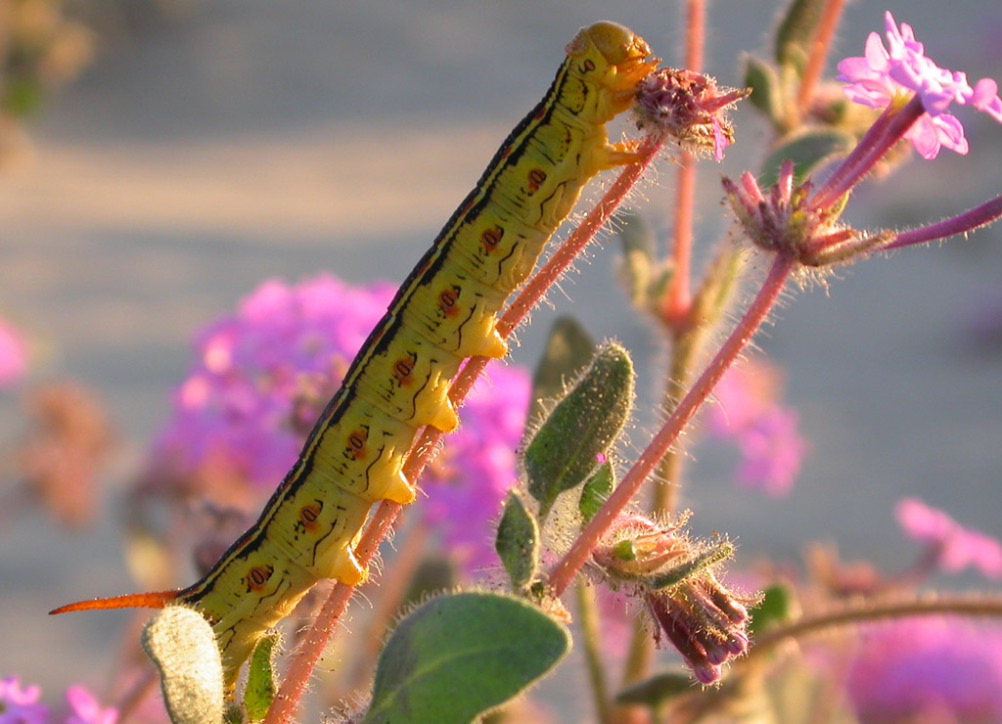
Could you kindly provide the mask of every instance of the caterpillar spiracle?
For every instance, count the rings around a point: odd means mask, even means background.
[[[451,380],[465,359],[473,356],[504,357],[508,348],[495,329],[496,318],[508,297],[531,273],[546,243],[573,208],[584,185],[600,171],[636,161],[636,153],[623,144],[609,144],[605,124],[632,105],[637,84],[654,71],[658,62],[640,36],[617,24],[602,21],[580,31],[566,48],[567,55],[546,95],[505,140],[476,184],[403,284],[349,368],[340,389],[330,400],[310,433],[298,459],[269,500],[256,523],[235,542],[201,580],[182,590],[130,595],[68,604],[51,612],[130,607],[160,607],[175,601],[199,610],[212,625],[222,657],[226,687],[233,689],[241,666],[266,631],[280,622],[319,579],[330,578],[355,586],[367,577],[353,554],[353,544],[375,502],[388,500],[405,505],[415,500],[416,491],[400,471],[418,430],[427,424],[447,433],[458,427],[458,416],[447,396]]]

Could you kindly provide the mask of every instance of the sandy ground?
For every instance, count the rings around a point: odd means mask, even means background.
[[[45,353],[35,380],[69,376],[91,385],[103,396],[121,432],[122,449],[108,483],[120,486],[165,416],[169,391],[184,374],[191,334],[269,276],[294,280],[324,268],[357,282],[402,279],[509,130],[547,86],[565,43],[578,27],[605,16],[634,27],[668,60],[676,60],[677,11],[656,2],[408,3],[405,10],[385,0],[353,5],[220,0],[200,6],[190,19],[148,30],[116,48],[59,99],[32,132],[34,150],[0,175],[0,301],[4,314],[31,331]],[[974,526],[999,536],[1002,402],[999,355],[970,344],[962,325],[973,304],[1001,284],[1002,241],[997,230],[945,248],[914,250],[845,271],[830,286],[793,294],[760,345],[786,369],[790,397],[815,448],[793,495],[778,502],[732,488],[725,461],[698,459],[686,501],[697,512],[696,528],[730,533],[751,558],[761,553],[795,557],[806,539],[835,540],[849,557],[870,557],[891,569],[905,565],[911,552],[892,522],[891,507],[904,494],[917,494]],[[81,677],[99,686],[113,654],[93,652],[115,634],[119,620],[112,615],[50,621],[43,612],[69,599],[131,590],[118,547],[115,500],[112,494],[95,530],[78,537],[55,531],[39,516],[26,516],[0,530],[0,670],[58,689]],[[939,218],[999,193],[1002,128],[972,123],[973,154],[964,160],[946,155],[933,166],[919,165],[854,202],[850,217],[867,226],[914,224]],[[613,279],[614,255],[600,249],[523,334],[515,359],[531,366],[550,319],[572,309],[598,337],[614,336],[634,348],[643,374],[640,407],[657,397],[650,367],[659,360],[644,324],[631,316]],[[972,77],[1002,76],[1002,55],[996,42],[1002,21],[995,1],[967,2],[963,14],[948,11],[954,3],[885,3],[914,26],[937,61],[968,69]],[[738,51],[758,48],[770,24],[773,2],[716,2],[709,70],[734,86]],[[858,55],[868,30],[881,28],[882,5],[868,2],[851,7],[843,48]],[[667,163],[636,204],[664,230],[673,175]],[[756,122],[742,115],[738,143],[722,170],[737,174],[758,158]],[[716,189],[718,169],[706,168],[700,237],[713,240],[722,229]],[[0,431],[10,440],[18,430],[16,400],[0,397]],[[632,436],[638,446],[651,426],[649,409]]]

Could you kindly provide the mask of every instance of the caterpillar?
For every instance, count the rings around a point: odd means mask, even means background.
[[[55,609],[52,614],[81,610],[133,607],[161,608],[172,601],[197,608],[212,625],[222,657],[225,685],[232,691],[242,665],[263,635],[283,619],[314,584],[325,577],[356,586],[367,577],[352,549],[374,502],[389,500],[406,506],[416,498],[416,490],[400,472],[418,430],[426,425],[450,433],[460,422],[447,396],[450,382],[465,359],[475,356],[502,358],[508,351],[494,324],[507,298],[529,276],[549,238],[572,211],[584,185],[600,171],[637,161],[630,144],[609,144],[605,124],[632,105],[637,84],[654,71],[659,61],[640,37],[616,23],[600,22],[581,30],[566,48],[567,56],[545,96],[507,137],[476,184],[402,285],[351,365],[340,388],[322,411],[296,462],[266,504],[257,522],[234,542],[201,580],[184,589],[78,602]]]

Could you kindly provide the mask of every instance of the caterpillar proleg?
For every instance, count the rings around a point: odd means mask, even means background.
[[[546,95],[505,140],[471,193],[465,199],[406,280],[351,365],[340,388],[316,422],[297,461],[266,504],[257,522],[244,533],[199,582],[179,591],[141,594],[69,604],[52,613],[101,608],[162,607],[173,600],[197,608],[213,626],[222,656],[227,687],[233,688],[241,665],[267,630],[283,619],[318,580],[329,577],[354,586],[367,577],[353,555],[353,546],[373,503],[384,500],[408,505],[417,495],[400,471],[419,428],[429,425],[446,433],[456,428],[459,419],[447,396],[450,383],[464,360],[472,356],[503,357],[508,350],[495,329],[497,314],[533,269],[547,241],[572,210],[584,185],[600,171],[633,162],[637,155],[626,145],[609,143],[604,124],[632,106],[636,85],[655,70],[658,61],[641,38],[620,25],[603,21],[580,31],[567,47],[567,55]]]

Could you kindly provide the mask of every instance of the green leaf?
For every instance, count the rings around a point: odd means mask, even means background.
[[[513,698],[552,669],[569,652],[571,641],[566,628],[523,600],[491,593],[469,592],[436,598],[419,607],[398,625],[387,642],[377,666],[372,701],[362,724],[466,724]]]
[[[276,632],[263,637],[255,648],[250,662],[247,682],[244,694],[244,708],[250,721],[256,722],[264,719],[276,693],[273,669],[273,658],[274,650],[279,638]]]
[[[625,348],[613,343],[605,343],[597,351],[590,367],[544,421],[525,449],[524,467],[528,480],[528,491],[540,504],[539,521],[544,520],[559,494],[582,484],[604,457],[618,437],[631,412],[634,392],[634,372],[632,362]]]
[[[692,676],[687,672],[666,672],[652,677],[620,692],[615,699],[616,703],[641,705],[656,709],[666,700],[691,692],[693,688]]]
[[[540,553],[540,538],[538,524],[517,490],[511,490],[508,495],[502,516],[498,526],[495,547],[511,581],[513,589],[517,591],[524,589],[535,577],[538,569]]]
[[[531,421],[540,419],[542,410],[541,401],[558,398],[563,394],[568,380],[574,379],[586,368],[594,353],[595,343],[585,329],[573,317],[565,316],[557,319],[554,323],[542,358],[534,373],[531,408],[527,419]]]
[[[774,122],[778,122],[780,114],[779,80],[773,68],[765,62],[752,56],[745,56],[744,61],[744,86],[752,89],[750,101],[754,107],[761,111]]]
[[[748,627],[748,631],[752,636],[765,630],[772,626],[791,620],[795,606],[794,594],[787,586],[780,584],[775,584],[765,589],[760,601],[750,609],[751,621]]]
[[[579,510],[585,523],[590,521],[608,498],[616,484],[615,471],[611,462],[607,460],[596,469],[584,484],[579,502]]]
[[[762,173],[759,179],[762,188],[768,188],[776,183],[780,167],[785,160],[791,160],[794,165],[795,183],[800,183],[816,168],[834,157],[844,155],[855,146],[856,141],[852,135],[844,131],[830,128],[815,128],[788,138],[770,152],[762,166]]]
[[[776,60],[780,65],[796,69],[798,74],[804,66],[827,0],[791,0],[777,30],[776,49]]]
[[[141,644],[160,672],[162,690],[167,711],[173,724],[210,724],[222,722],[224,697],[221,659],[213,630],[203,616],[191,609],[181,606],[168,606],[152,618],[143,631]]]

